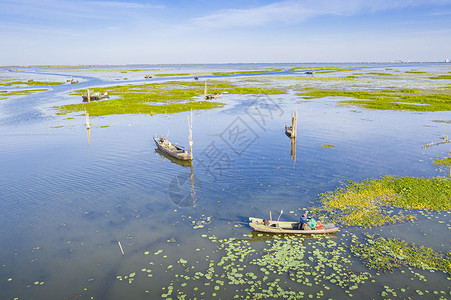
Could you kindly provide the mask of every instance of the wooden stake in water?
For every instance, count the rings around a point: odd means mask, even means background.
[[[271,211],[269,212],[270,216],[270,221],[272,221],[272,215]]]
[[[118,240],[118,244],[120,248],[122,254],[124,257],[125,254],[122,247],[120,242]]]
[[[207,100],[207,81],[205,81],[204,95],[204,99]]]
[[[190,156],[192,160],[193,158],[193,148],[192,131],[192,109],[191,111],[191,119],[187,122],[189,122],[189,140],[190,152]]]
[[[88,88],[87,93],[88,104],[90,101],[90,92]]]
[[[298,113],[296,111],[292,118],[292,131],[291,138],[296,138],[297,124]]]
[[[278,222],[280,218],[283,213],[283,210],[281,210],[280,214],[277,220]]]

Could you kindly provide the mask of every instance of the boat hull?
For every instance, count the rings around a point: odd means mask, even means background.
[[[174,147],[169,148],[165,147],[162,142],[162,138],[160,137],[156,137],[155,136],[154,141],[159,150],[171,156],[180,160],[192,160],[191,156],[188,151],[182,149],[174,145],[171,145]]]
[[[109,98],[109,96],[101,95],[103,96],[90,96],[89,102],[90,101],[97,101],[103,99]],[[83,102],[88,102],[88,97],[85,95],[83,95],[82,98],[83,98]]]
[[[338,227],[333,224],[327,224],[323,225],[323,229],[315,229],[301,230],[297,229],[299,222],[291,222],[273,221],[269,221],[270,225],[268,226],[263,224],[263,219],[250,217],[249,220],[249,225],[255,230],[261,232],[277,234],[305,234],[309,235],[314,234],[325,234],[334,233],[338,231]]]

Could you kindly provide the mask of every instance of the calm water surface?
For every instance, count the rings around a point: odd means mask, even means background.
[[[336,99],[328,98],[306,101],[299,98],[292,89],[287,95],[223,95],[224,108],[193,112],[194,166],[178,164],[155,150],[152,136],[163,135],[182,145],[188,145],[187,113],[168,115],[134,115],[112,116],[91,119],[90,144],[82,115],[58,116],[48,107],[69,103],[78,103],[80,96],[69,96],[69,90],[112,84],[120,76],[129,77],[129,81],[140,82],[143,75],[103,72],[62,72],[55,67],[33,73],[34,78],[59,82],[71,75],[81,81],[79,85],[56,86],[46,92],[0,100],[0,245],[0,299],[156,299],[167,293],[169,285],[187,295],[187,299],[231,298],[235,295],[246,296],[241,286],[222,286],[218,289],[201,283],[198,291],[180,281],[179,274],[191,276],[198,271],[203,272],[223,256],[219,242],[211,242],[213,236],[220,240],[247,238],[252,229],[243,223],[250,217],[277,217],[283,209],[281,220],[296,220],[304,209],[318,205],[320,193],[333,190],[348,180],[356,181],[388,175],[427,177],[444,176],[450,171],[431,164],[434,158],[447,156],[451,147],[447,144],[425,149],[421,146],[450,133],[449,122],[449,112],[420,113],[414,112],[372,111],[359,108],[338,106]],[[351,257],[353,272],[370,272],[374,278],[352,292],[356,299],[380,298],[385,285],[398,291],[396,298],[418,298],[417,289],[428,292],[423,297],[432,299],[451,298],[449,274],[419,270],[379,273],[369,270],[356,258]],[[415,223],[393,225],[375,229],[344,228],[330,239],[346,245],[350,232],[359,236],[367,232],[431,247],[440,252],[450,251],[450,212],[413,212],[418,218]],[[250,70],[261,65],[209,65],[205,66],[154,66],[149,68],[170,69],[174,72],[217,70]],[[341,287],[332,284],[326,291],[322,286],[298,284],[291,287],[313,295],[323,289],[318,298],[350,298]],[[298,111],[298,135],[293,156],[290,139],[285,136],[284,129],[294,111]],[[2,70],[1,77],[24,78],[24,73]],[[408,66],[425,71],[441,70],[442,65]],[[312,251],[320,240],[304,239],[306,248]],[[268,241],[250,243],[255,250],[262,251]],[[117,279],[135,272],[133,282]],[[386,65],[369,65],[368,68],[385,70]],[[181,257],[189,262],[182,268],[178,262]],[[118,240],[123,245],[125,256],[119,251]],[[334,144],[334,148],[321,148],[325,144]],[[281,281],[288,280],[288,274],[282,274]],[[215,268],[220,279],[221,268]],[[193,228],[202,222],[203,228]]]

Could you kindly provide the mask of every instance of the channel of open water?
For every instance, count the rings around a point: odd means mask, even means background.
[[[187,297],[200,299],[246,297],[255,282],[250,280],[240,284],[228,284],[227,272],[217,264],[225,254],[220,245],[231,238],[249,239],[251,247],[261,256],[273,238],[258,240],[246,223],[248,216],[277,218],[282,210],[281,220],[296,220],[307,208],[319,205],[319,194],[339,187],[348,180],[358,181],[388,175],[427,177],[444,176],[450,171],[431,164],[434,158],[448,156],[449,144],[423,149],[422,145],[449,133],[449,123],[435,121],[450,119],[449,112],[427,113],[367,110],[362,108],[338,106],[335,98],[304,101],[291,90],[286,95],[222,95],[223,108],[193,112],[194,162],[192,166],[175,162],[157,151],[152,137],[162,135],[179,144],[188,146],[188,113],[168,115],[125,115],[91,118],[90,143],[83,115],[57,116],[50,106],[80,102],[82,97],[68,95],[71,90],[118,84],[106,70],[97,74],[63,73],[49,67],[47,73],[32,69],[28,75],[62,81],[69,76],[81,79],[80,84],[53,86],[47,91],[0,101],[0,299],[147,299]],[[431,299],[451,297],[449,275],[439,272],[403,269],[385,273],[369,270],[345,249],[341,254],[352,262],[347,270],[354,273],[369,272],[373,278],[359,285],[352,293],[356,299],[380,298],[387,286],[399,292],[395,298],[419,298],[418,289]],[[329,239],[338,243],[338,249],[349,241],[349,234],[376,233],[389,238],[398,238],[445,253],[450,249],[450,212],[414,212],[418,220],[414,223],[398,224],[372,229],[345,228]],[[325,269],[322,280],[312,285],[292,281],[287,273],[269,275],[267,281],[277,278],[289,289],[319,298],[348,299],[343,287],[326,278],[333,270]],[[246,65],[208,65],[204,66],[170,66],[177,72],[193,71],[247,69]],[[284,133],[284,125],[289,123],[294,111],[299,112],[298,135],[293,153],[291,142]],[[301,238],[304,254],[317,248],[322,239]],[[236,268],[257,274],[263,270],[249,266],[250,257]],[[1,76],[22,79],[26,73],[3,69]],[[207,277],[196,278],[195,272],[210,273]],[[137,77],[129,79],[128,83],[145,82]],[[424,64],[416,67],[434,69],[438,66]],[[126,253],[122,257],[118,240]],[[323,144],[332,144],[333,148],[323,148]],[[370,68],[382,68],[387,66],[371,65]],[[236,80],[247,81],[239,75]]]

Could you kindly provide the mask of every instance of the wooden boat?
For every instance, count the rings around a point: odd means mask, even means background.
[[[219,98],[223,97],[222,96],[222,94],[218,94],[216,91],[214,94],[209,94],[205,95],[205,100],[209,100]]]
[[[309,71],[307,71],[304,73],[312,75],[316,72],[313,70]]]
[[[89,95],[90,101],[95,101],[107,98],[109,98],[109,94],[106,92],[102,95],[98,92],[94,93]],[[86,94],[82,94],[83,102],[88,102],[88,95]]]
[[[150,75],[146,75],[145,74],[144,78],[148,79],[153,77]]]
[[[190,153],[180,147],[173,144],[165,138],[163,137],[154,137],[154,140],[159,150],[171,156],[181,160],[192,160],[192,157]]]
[[[317,223],[317,225],[322,225],[322,228],[303,230],[299,230],[298,227],[299,222],[269,221],[269,225],[264,225],[264,219],[250,217],[249,219],[250,223],[249,224],[254,230],[262,232],[278,234],[323,234],[334,233],[338,231],[338,227],[333,224],[324,224],[324,225]]]
[[[291,137],[292,133],[292,126],[289,126],[285,125],[285,134],[289,137]]]

